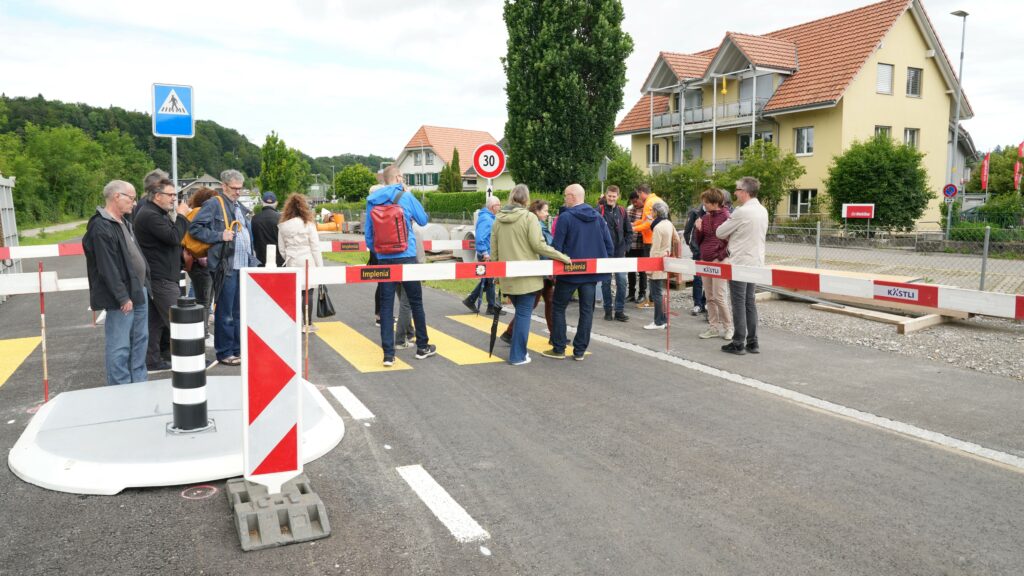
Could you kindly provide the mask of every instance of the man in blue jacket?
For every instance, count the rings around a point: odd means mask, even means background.
[[[585,191],[580,184],[571,184],[564,192],[566,208],[558,218],[553,247],[573,259],[592,259],[609,257],[615,252],[608,227],[601,215],[594,207],[584,204]],[[609,282],[609,274],[598,274],[561,275],[557,277],[554,290],[552,321],[553,325],[552,348],[541,353],[548,358],[564,359],[567,342],[566,331],[566,309],[573,292],[579,291],[579,316],[576,334],[573,341],[573,359],[582,361],[589,343],[594,311],[596,286],[597,282]]]
[[[496,214],[500,209],[500,199],[493,195],[488,197],[484,207],[478,211],[475,229],[475,248],[478,261],[490,261],[490,247],[491,233]],[[477,285],[471,293],[463,300],[463,304],[473,312],[478,313],[482,293],[486,294],[487,306],[487,315],[493,315],[497,307],[500,315],[505,313],[495,301],[495,291],[493,279],[483,278]]]
[[[367,199],[366,214],[364,225],[366,246],[375,256],[380,265],[417,264],[417,240],[411,229],[413,221],[423,227],[430,221],[420,202],[410,193],[399,194],[403,191],[402,176],[398,167],[392,164],[385,169],[383,174],[385,186],[371,193]],[[394,203],[396,198],[404,213],[404,222],[407,233],[407,247],[403,252],[385,254],[376,252],[374,242],[375,232],[371,213],[374,207]],[[420,281],[404,281],[400,283],[410,303],[416,336],[416,359],[424,359],[436,354],[436,346],[429,344],[422,294],[422,287]],[[394,326],[394,300],[397,282],[382,282],[381,290],[380,328],[385,367],[393,366],[395,359]]]

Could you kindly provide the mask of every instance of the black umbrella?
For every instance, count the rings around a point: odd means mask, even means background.
[[[496,287],[497,291],[496,305],[493,310],[493,319],[490,331],[489,350],[489,357],[493,356],[493,350],[496,342],[499,319],[502,309],[502,296],[500,288],[500,284]]]

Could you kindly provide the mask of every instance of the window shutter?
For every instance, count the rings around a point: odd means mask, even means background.
[[[892,94],[893,80],[893,65],[878,63],[877,73],[876,92],[882,94]]]

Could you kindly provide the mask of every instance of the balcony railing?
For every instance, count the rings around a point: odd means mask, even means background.
[[[759,98],[753,101],[750,99],[718,104],[717,119],[721,121],[738,118],[750,117],[752,105],[756,107],[757,114],[761,112],[768,99],[764,98]],[[714,115],[714,107],[704,107],[686,108],[684,112],[684,120],[687,125],[711,122]],[[680,112],[673,112],[653,116],[653,129],[667,128],[679,126],[680,120]]]
[[[653,176],[671,172],[672,169],[680,165],[679,163],[655,163],[649,165],[650,174]],[[735,158],[718,158],[714,163],[714,171],[719,172],[724,171],[733,166],[741,163],[741,159]],[[712,163],[707,162],[706,173],[711,174],[712,170]]]

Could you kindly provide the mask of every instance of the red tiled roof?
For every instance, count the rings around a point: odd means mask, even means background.
[[[687,54],[663,51],[659,54],[665,61],[680,80],[702,78],[707,67],[711,60],[713,53],[701,55],[702,54]]]
[[[885,0],[857,9],[758,36],[735,33],[726,34],[754,64],[797,71],[784,81],[764,109],[766,113],[817,104],[827,104],[837,102],[878,45],[902,14],[910,8],[913,0]],[[709,63],[717,53],[718,47],[692,54],[662,52],[661,56],[680,78],[704,77],[706,69],[696,74],[692,67],[699,59]],[[614,131],[617,135],[649,129],[649,99],[645,94]],[[655,96],[656,109],[661,101],[667,107],[667,98]]]
[[[454,149],[459,149],[459,167],[463,174],[472,169],[472,155],[478,146],[485,143],[497,144],[496,140],[489,132],[453,128],[429,126],[424,125],[420,127],[403,150],[414,150],[421,147],[430,148],[446,165],[451,163]]]
[[[730,32],[726,35],[753,65],[795,71],[799,68],[797,64],[797,45],[790,41],[760,36]]]
[[[626,134],[649,129],[650,124],[650,119],[651,107],[649,95],[644,95],[634,106],[626,116],[615,129],[615,134]],[[654,94],[654,114],[661,114],[667,112],[669,107],[669,100],[668,95]]]

